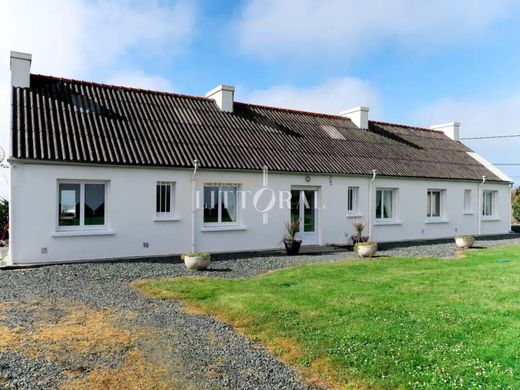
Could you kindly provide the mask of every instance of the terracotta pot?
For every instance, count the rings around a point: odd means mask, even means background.
[[[475,238],[470,236],[457,236],[459,237],[455,237],[455,242],[458,248],[465,249],[472,247],[475,241]]]
[[[372,243],[374,244],[366,244],[358,245],[357,248],[357,252],[360,257],[372,257],[376,254],[377,250],[377,243]]]
[[[188,269],[193,270],[201,270],[206,269],[209,265],[211,261],[210,259],[210,255],[202,256],[195,256],[185,255],[184,258],[185,265]]]
[[[299,252],[301,245],[302,241],[300,240],[284,240],[284,243],[287,255],[297,255]]]

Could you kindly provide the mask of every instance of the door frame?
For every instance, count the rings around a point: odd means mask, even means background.
[[[319,193],[320,187],[316,186],[309,186],[295,185],[290,187],[290,191],[299,191],[299,217],[301,230],[304,229],[304,213],[305,205],[302,201],[301,203],[303,191],[313,191],[314,195],[314,231],[310,232],[306,235],[305,231],[297,233],[296,238],[302,240],[302,245],[319,245],[319,213],[318,215],[320,197]]]

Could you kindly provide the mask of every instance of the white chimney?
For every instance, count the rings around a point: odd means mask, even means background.
[[[227,112],[233,112],[233,108],[234,96],[235,88],[232,86],[224,85],[220,85],[206,93],[206,97],[213,99],[221,110]]]
[[[12,86],[17,87],[26,88],[30,87],[30,69],[31,65],[32,55],[28,53],[24,53],[12,51],[10,53],[11,84]]]
[[[369,108],[361,106],[342,111],[339,115],[350,119],[357,126],[362,129],[368,129],[368,116]]]
[[[431,126],[430,129],[443,132],[444,134],[450,138],[455,141],[459,141],[459,133],[460,123],[458,122],[450,122],[448,123]]]

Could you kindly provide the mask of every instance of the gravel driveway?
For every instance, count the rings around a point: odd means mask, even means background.
[[[177,301],[164,301],[145,297],[129,285],[133,280],[190,274],[178,259],[155,259],[151,260],[59,265],[0,271],[0,388],[19,389],[58,388],[106,388],[110,384],[127,388],[230,389],[304,389],[309,388],[300,381],[296,372],[282,364],[258,344],[234,332],[232,327],[206,316],[185,313]],[[275,254],[222,255],[215,258],[210,270],[200,274],[212,277],[248,277],[272,270],[305,263],[334,261],[353,257],[353,253],[337,249],[328,253],[318,252],[292,257]],[[452,242],[440,242],[384,245],[379,256],[427,256],[450,257],[456,253]],[[520,235],[510,235],[499,239],[479,240],[476,245],[483,247],[520,243]],[[147,378],[144,382],[137,378],[141,372]]]

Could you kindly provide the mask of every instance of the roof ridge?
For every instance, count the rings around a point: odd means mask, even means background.
[[[408,125],[391,122],[384,121],[370,120],[368,121],[377,124],[394,126],[399,127],[408,128],[418,130],[434,132],[440,133],[436,130],[423,127],[417,126]]]
[[[202,96],[179,93],[141,88],[131,87],[119,85],[68,78],[49,75],[31,73],[31,75],[40,78],[77,83],[97,87],[101,87],[136,92],[149,93],[161,95],[188,98],[208,101],[213,99]],[[256,107],[284,112],[301,114],[338,119],[349,119],[349,118],[336,114],[331,114],[305,110],[281,107],[244,102],[236,101],[233,103],[243,105]],[[369,120],[369,122],[419,130],[430,131],[438,131],[431,129],[421,127],[383,121]]]
[[[233,103],[249,106],[251,106],[279,111],[291,113],[295,113],[309,115],[339,119],[343,119],[344,120],[349,118],[339,115],[330,114],[310,111],[288,108],[258,104],[254,103],[249,103],[236,101]]]
[[[194,95],[185,94],[141,88],[130,87],[118,85],[95,82],[76,79],[53,76],[49,75],[37,74],[31,73],[31,75],[39,78],[62,81],[67,82],[78,83],[90,86],[108,88],[121,90],[133,92],[139,92],[156,94],[161,95],[195,99],[207,101],[212,100],[212,99],[206,97]]]

